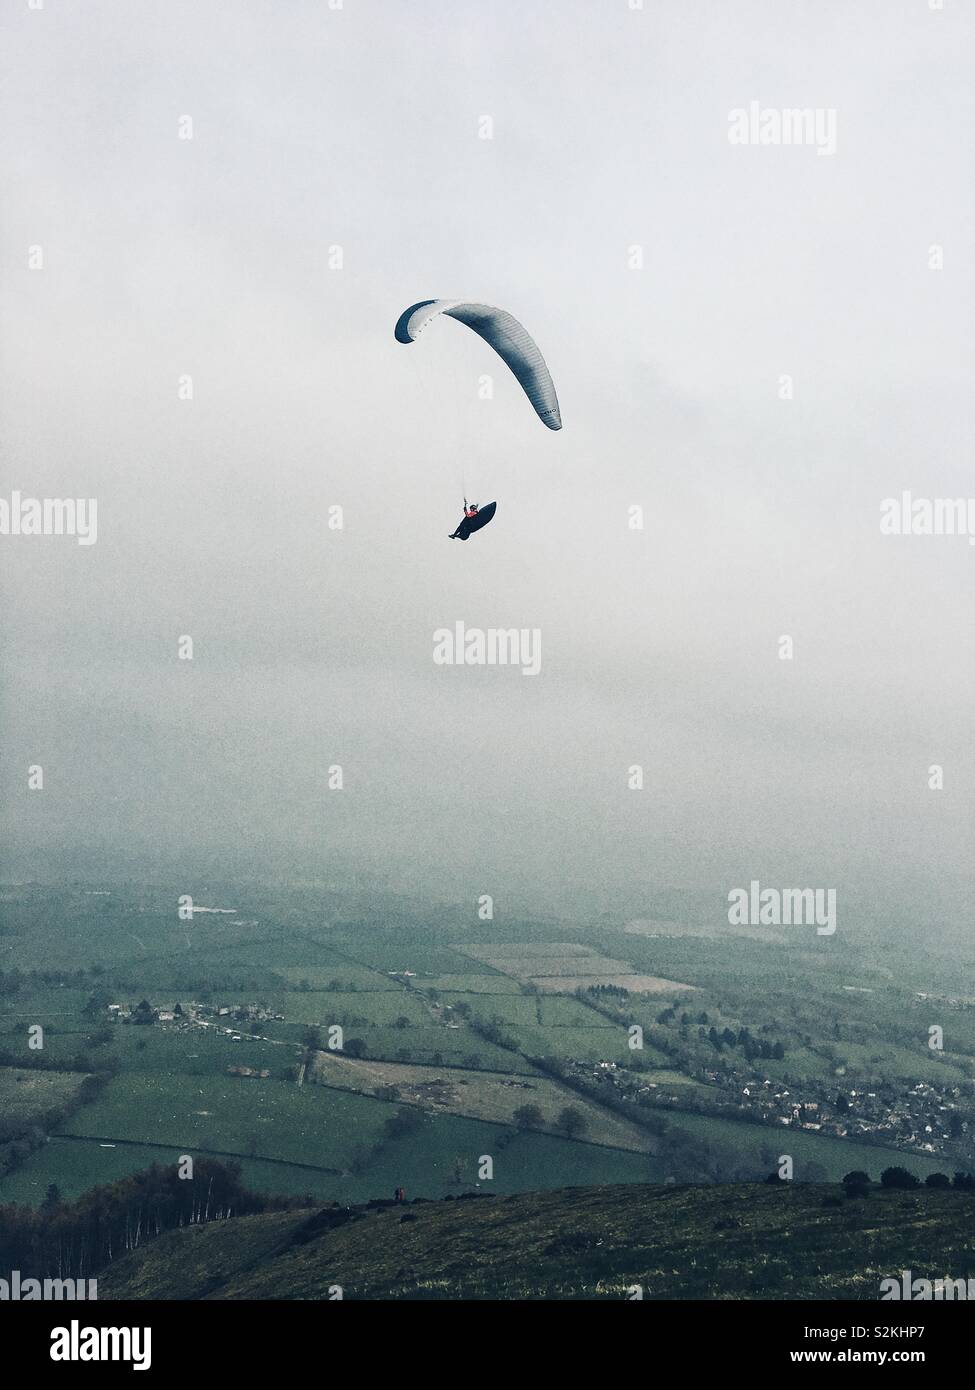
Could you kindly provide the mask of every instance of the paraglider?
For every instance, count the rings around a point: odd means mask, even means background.
[[[468,504],[465,498],[464,518],[449,538],[467,540],[472,533],[486,525],[493,519],[496,509],[496,503],[492,502],[479,509],[476,503]]]
[[[405,310],[397,321],[394,332],[395,340],[403,344],[412,344],[431,322],[444,316],[464,324],[485,341],[508,366],[540,420],[549,429],[555,431],[562,429],[560,408],[553,380],[537,344],[520,322],[505,310],[475,302],[439,299],[417,302]],[[480,509],[474,504],[469,508],[465,497],[464,518],[449,538],[464,540],[491,521],[496,511],[496,503],[491,503]]]

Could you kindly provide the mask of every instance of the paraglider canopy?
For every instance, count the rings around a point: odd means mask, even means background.
[[[445,315],[468,326],[493,348],[511,370],[543,423],[551,430],[562,429],[561,415],[554,384],[542,354],[534,341],[517,319],[505,310],[474,302],[439,299],[418,302],[405,310],[396,323],[395,338],[399,343],[411,344],[433,319]]]

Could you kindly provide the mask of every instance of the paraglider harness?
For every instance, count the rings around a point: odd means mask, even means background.
[[[464,524],[474,519],[478,513],[478,509],[477,504],[473,503],[469,504],[465,496],[464,501],[464,518],[455,531],[448,538],[467,540],[469,531]]]
[[[475,503],[468,504],[465,498],[464,505],[464,514],[461,521],[450,538],[466,541],[470,536],[492,521],[496,510],[496,502],[490,502],[479,508]]]

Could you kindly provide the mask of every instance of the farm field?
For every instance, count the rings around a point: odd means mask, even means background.
[[[30,1156],[23,1167],[0,1178],[0,1205],[11,1203],[37,1206],[43,1201],[50,1185],[56,1186],[64,1199],[72,1200],[92,1188],[144,1170],[154,1164],[176,1164],[186,1152],[185,1146],[123,1144],[107,1147],[95,1140],[52,1137],[42,1148]],[[336,1200],[343,1190],[342,1180],[331,1174],[285,1164],[242,1157],[232,1160],[240,1164],[245,1183],[255,1191],[301,1196],[310,1195],[322,1201]],[[367,1200],[370,1183],[366,1180],[349,1188],[357,1200]]]
[[[597,985],[610,985],[633,994],[651,993],[664,995],[689,991],[695,987],[657,976],[636,972],[628,961],[607,957],[594,950],[575,943],[552,943],[543,951],[534,943],[510,943],[502,945],[485,944],[454,947],[457,951],[523,983],[534,985],[539,991],[568,994]]]
[[[311,963],[288,966],[283,966],[275,959],[274,973],[294,989],[357,991],[378,991],[401,994],[405,992],[401,983],[384,972],[369,969],[344,957],[335,956],[332,964],[318,964],[318,953],[306,950],[305,954],[312,956]]]
[[[543,1133],[523,1133],[495,1124],[449,1115],[423,1116],[419,1130],[405,1137],[384,1142],[356,1172],[331,1173],[243,1156],[233,1159],[241,1165],[245,1180],[254,1190],[312,1196],[321,1201],[357,1202],[392,1193],[396,1186],[405,1186],[410,1196],[440,1197],[478,1186],[504,1195],[568,1184],[662,1181],[665,1173],[652,1155],[572,1141]],[[65,1197],[74,1197],[94,1186],[159,1163],[171,1163],[193,1148],[179,1144],[121,1144],[105,1149],[95,1140],[72,1140],[54,1137],[18,1170],[0,1179],[0,1201],[39,1205],[52,1182]],[[488,1183],[478,1180],[479,1161],[485,1154],[493,1159],[494,1176]],[[397,1108],[377,1102],[388,1116]]]
[[[479,994],[504,995],[518,995],[523,987],[518,980],[495,972],[481,974],[465,974],[434,976],[423,980],[423,984],[425,988],[449,995],[463,996]]]
[[[403,1029],[391,1028],[365,1028],[353,1027],[346,1030],[346,1040],[355,1037],[363,1042],[367,1056],[388,1061],[414,1062],[432,1065],[466,1065],[475,1069],[504,1070],[519,1074],[530,1074],[535,1070],[528,1060],[476,1034],[472,1029],[459,1025],[455,1028],[435,1025],[432,1021],[428,1026]]]
[[[686,1088],[707,1091],[708,1088],[701,1083],[679,1072],[663,1068],[653,1070],[649,1070],[641,1074],[641,1080],[643,1084],[669,1090],[676,1090],[680,1088]]]
[[[620,1064],[631,1058],[626,1032],[622,1028],[510,1026],[505,1031],[525,1055],[537,1057],[575,1058],[588,1061],[615,1061]],[[647,1044],[640,1055],[650,1064],[665,1066],[667,1059]]]
[[[396,988],[392,990],[364,991],[294,991],[282,994],[270,992],[261,998],[274,1012],[283,1014],[286,1021],[325,1027],[337,1023],[346,1023],[352,1019],[360,1019],[370,1026],[390,1026],[403,1017],[410,1023],[421,1024],[430,1022],[430,1012],[421,999],[405,989]]]
[[[400,1027],[395,1023],[384,1025],[348,1022],[343,1025],[347,1044],[361,1042],[366,1055],[377,1059],[440,1065],[464,1065],[489,1069],[505,1069],[529,1074],[534,1070],[528,1061],[479,1036],[466,1027],[435,1023],[432,1014],[426,1024]],[[260,1025],[262,1035],[274,1043],[291,1045],[291,1058],[296,1058],[307,1039],[309,1026],[325,1029],[326,1023],[303,1024],[269,1021]],[[250,1041],[245,1031],[238,1048]],[[282,1047],[282,1061],[288,1056]],[[327,1022],[342,1021],[334,1017]]]
[[[38,1023],[45,1027],[77,1018],[87,998],[85,990],[67,987],[59,988],[47,987],[19,990],[15,1005],[4,1007],[0,1021],[0,1032],[4,1033],[29,1024]]]
[[[615,1028],[619,1026],[584,1003],[571,997],[546,995],[537,997],[538,1017],[539,1025],[545,1027]]]
[[[776,1162],[778,1154],[787,1153],[794,1157],[796,1180],[806,1180],[804,1165],[815,1164],[821,1172],[820,1181],[838,1181],[850,1170],[863,1169],[876,1181],[882,1170],[893,1165],[902,1166],[923,1179],[931,1172],[944,1171],[945,1164],[927,1156],[797,1130],[750,1124],[744,1121],[668,1111],[667,1120],[672,1127],[709,1144],[726,1145],[737,1155],[759,1164],[764,1153],[770,1158],[769,1169]]]
[[[91,1027],[78,1017],[66,1017],[55,1022],[45,1021],[44,1016],[30,1015],[31,1024],[38,1021],[44,1029],[44,1059],[70,1070],[78,1070],[73,1064],[79,1053],[85,1050],[87,1037],[91,1034]],[[0,1032],[0,1048],[5,1064],[30,1066],[38,1055],[29,1048],[28,1023],[12,1025]]]
[[[387,1113],[382,1104],[369,1098],[281,1081],[202,1075],[190,1078],[164,1073],[127,1073],[110,1080],[101,1096],[73,1117],[65,1132],[100,1139],[183,1145],[184,1151],[203,1150],[302,1163],[341,1170],[351,1165],[358,1151],[378,1142]]]
[[[106,1045],[106,1054],[116,1061],[123,1071],[179,1073],[189,1076],[224,1075],[229,1066],[246,1065],[259,1069],[268,1068],[277,1077],[287,1070],[292,1075],[298,1050],[290,1046],[271,1043],[242,1032],[239,1043],[216,1027],[182,1026],[135,1027],[120,1025],[114,1028],[112,1042]]]
[[[456,1114],[501,1124],[513,1124],[515,1111],[526,1104],[536,1105],[542,1113],[544,1130],[557,1131],[557,1117],[563,1108],[572,1107],[584,1117],[586,1127],[580,1138],[598,1137],[598,1142],[607,1146],[647,1153],[653,1147],[649,1134],[544,1076],[516,1081],[510,1075],[476,1071],[450,1070],[354,1060],[323,1052],[316,1055],[315,1079],[330,1087],[342,1087],[372,1095],[394,1088],[399,1101],[423,1107],[429,1111]]]
[[[39,1123],[44,1115],[70,1101],[76,1094],[85,1077],[79,1073],[0,1067],[0,1116],[7,1125],[15,1128]]]
[[[417,935],[406,936],[374,930],[354,937],[339,935],[334,944],[349,958],[378,972],[412,972],[419,978],[417,982],[447,975],[468,975],[473,973],[488,976],[496,973],[488,963],[468,955],[462,947],[422,939]]]
[[[538,1021],[539,1007],[534,996],[519,993],[515,994],[487,994],[481,993],[468,995],[443,993],[440,997],[443,1003],[468,1007],[472,1016],[489,1021],[496,1021],[504,1025],[511,1024],[531,1025]]]
[[[975,1069],[972,1058],[932,1052],[925,1044],[924,1051],[882,1044],[864,1044],[844,1043],[835,1049],[846,1067],[846,1074],[852,1078],[867,1078],[873,1082],[883,1078],[900,1077],[915,1082],[921,1081],[959,1084],[971,1078]]]

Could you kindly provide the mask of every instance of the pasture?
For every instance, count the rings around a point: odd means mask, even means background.
[[[446,1113],[510,1125],[518,1108],[531,1104],[538,1107],[543,1119],[539,1129],[557,1133],[559,1113],[568,1106],[579,1112],[585,1123],[581,1139],[596,1139],[605,1146],[644,1152],[651,1147],[648,1133],[545,1076],[516,1079],[507,1074],[381,1063],[342,1058],[334,1054],[322,1053],[316,1056],[315,1079],[328,1086],[348,1088],[363,1094],[394,1094],[397,1101],[418,1106],[431,1113]]]
[[[85,1078],[83,1073],[0,1067],[0,1114],[5,1126],[13,1133],[33,1125],[40,1124],[44,1116],[68,1102],[72,1099]]]

